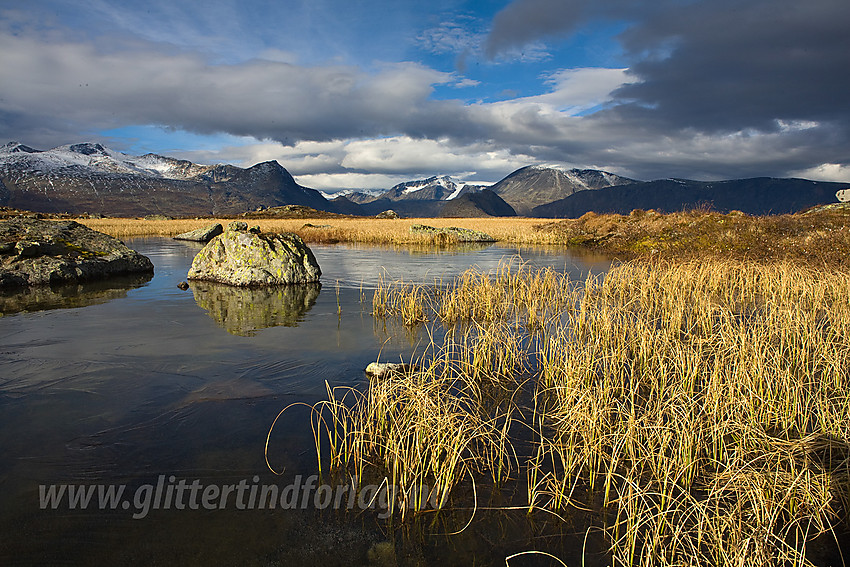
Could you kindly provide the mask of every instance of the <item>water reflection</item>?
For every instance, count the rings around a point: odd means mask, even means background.
[[[196,304],[205,310],[217,323],[231,334],[242,336],[253,336],[257,330],[279,326],[294,327],[304,320],[304,315],[313,307],[320,292],[321,284],[307,284],[253,288],[236,287],[218,283],[201,281],[193,281],[191,286]]]
[[[115,299],[126,297],[129,290],[143,286],[152,279],[153,274],[136,274],[125,276],[114,277],[107,280],[82,284],[70,284],[58,286],[38,286],[0,290],[0,314],[8,314],[65,308],[85,307],[105,303]]]

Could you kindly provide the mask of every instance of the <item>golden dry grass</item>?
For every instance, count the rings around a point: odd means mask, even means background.
[[[444,245],[453,243],[446,235],[410,234],[412,224],[424,224],[438,227],[457,226],[485,232],[504,243],[522,246],[537,245],[558,245],[604,253],[624,259],[639,257],[666,257],[689,258],[704,256],[764,260],[790,259],[798,262],[850,266],[850,216],[844,208],[813,213],[759,217],[735,213],[727,214],[698,210],[667,214],[639,211],[626,215],[588,213],[580,218],[553,222],[545,219],[514,218],[422,219],[329,218],[273,219],[247,220],[268,232],[296,232],[307,242],[318,243],[346,242],[385,245]],[[216,222],[211,219],[148,220],[107,218],[103,219],[80,219],[83,224],[119,238],[142,236],[171,236]],[[232,219],[219,219],[225,225]]]
[[[363,218],[321,219],[247,219],[249,225],[259,225],[264,232],[295,232],[307,242],[325,243],[348,242],[379,244],[415,244],[428,243],[434,240],[434,236],[410,234],[410,227],[416,223],[439,227],[458,226],[486,232],[500,241],[522,244],[541,244],[554,243],[558,238],[554,235],[539,234],[534,228],[542,222],[538,219],[517,218],[425,219],[385,219]],[[205,226],[218,221],[225,226],[234,219],[198,219],[153,220],[106,218],[102,219],[79,219],[81,223],[91,228],[119,238],[155,236],[169,237]]]
[[[476,478],[527,483],[528,511],[543,510],[561,516],[593,510],[596,520],[590,528],[606,535],[615,565],[810,565],[812,541],[843,537],[850,499],[850,273],[838,270],[817,270],[789,262],[716,261],[703,259],[697,262],[630,262],[615,267],[604,277],[578,283],[552,272],[506,266],[489,276],[471,270],[444,288],[389,283],[376,291],[373,303],[375,317],[397,317],[410,326],[430,321],[432,342],[415,362],[420,370],[369,382],[365,392],[349,391],[356,403],[341,403],[335,392],[321,408],[331,445],[330,466],[361,476],[366,469],[404,487],[397,503],[403,510],[420,508],[408,501],[416,486],[439,486],[439,502],[451,505],[453,488]],[[516,429],[534,431],[531,453],[517,455]],[[435,329],[449,327],[442,339]]]

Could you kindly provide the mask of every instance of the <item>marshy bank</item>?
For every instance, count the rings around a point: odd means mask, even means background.
[[[848,224],[850,213],[846,207],[836,205],[802,213],[770,216],[751,216],[735,211],[725,214],[703,209],[664,214],[653,211],[635,210],[629,215],[587,213],[580,218],[558,221],[524,218],[414,219],[336,218],[261,219],[251,220],[251,224],[258,224],[264,232],[295,232],[309,243],[332,243],[345,242],[387,245],[447,245],[450,239],[436,235],[410,233],[410,226],[422,223],[437,227],[459,226],[487,233],[501,243],[516,245],[558,245],[615,255],[623,259],[642,257],[663,257],[692,258],[705,255],[756,260],[790,260],[829,265],[850,266],[850,228]],[[228,219],[190,219],[158,220],[104,218],[78,220],[89,227],[120,238],[147,236],[172,236],[216,222],[228,223]]]
[[[494,275],[473,271],[434,286],[389,283],[374,291],[373,312],[376,319],[408,326],[424,326],[430,339],[410,361],[409,371],[371,381],[362,388],[329,388],[328,399],[314,406],[319,461],[327,474],[342,474],[355,480],[382,478],[395,489],[394,518],[434,516],[420,489],[428,485],[430,502],[454,520],[443,531],[461,532],[476,515],[490,512],[483,488],[513,495],[497,509],[524,511],[531,520],[557,528],[569,524],[606,565],[840,565],[850,537],[847,521],[850,484],[850,274],[839,270],[807,268],[791,262],[719,261],[705,260],[688,262],[630,262],[613,267],[605,276],[578,282],[553,271],[505,264]],[[535,549],[557,552],[544,535]]]

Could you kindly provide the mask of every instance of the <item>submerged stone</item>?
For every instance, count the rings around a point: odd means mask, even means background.
[[[298,235],[288,233],[276,234],[248,231],[247,222],[232,222],[224,233],[214,238],[197,254],[187,275],[187,279],[211,281],[237,286],[259,286],[312,283],[320,281],[321,270],[312,252]]]

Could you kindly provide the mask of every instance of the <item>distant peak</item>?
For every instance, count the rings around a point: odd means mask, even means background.
[[[108,153],[105,147],[98,143],[82,143],[78,144],[74,144],[67,147],[72,152],[73,152],[85,155],[94,155],[96,154],[105,155],[109,154]]]
[[[16,141],[11,141],[1,146],[0,147],[0,153],[39,153],[42,151],[30,147],[20,143]]]
[[[267,161],[258,163],[248,169],[260,170],[273,169],[271,170],[284,169],[276,160],[271,160]]]

